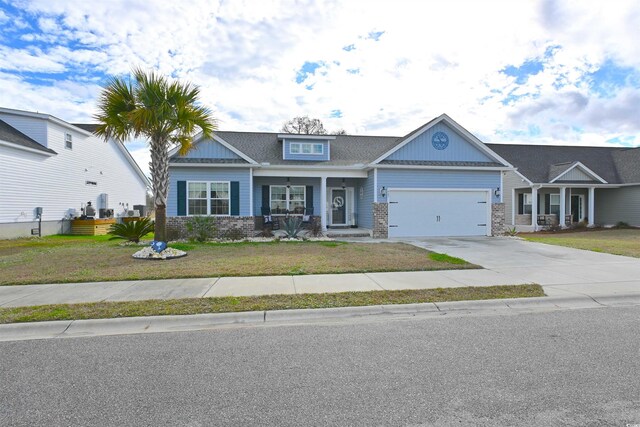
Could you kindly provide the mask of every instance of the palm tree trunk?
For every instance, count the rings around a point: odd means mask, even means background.
[[[150,166],[150,170],[152,179],[155,214],[154,239],[157,241],[162,241],[166,242],[166,205],[169,188],[169,178],[168,167],[169,163],[167,146],[166,142],[162,141],[152,140],[150,146],[151,161]]]

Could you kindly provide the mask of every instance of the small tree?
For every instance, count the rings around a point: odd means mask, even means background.
[[[322,122],[318,119],[312,119],[307,116],[300,116],[292,119],[284,123],[282,127],[281,131],[291,134],[325,135],[327,132],[324,127]]]
[[[98,103],[98,113],[94,117],[100,123],[94,133],[107,141],[112,138],[122,141],[143,136],[148,139],[151,157],[150,167],[155,215],[155,241],[166,241],[166,206],[169,188],[168,165],[169,167],[168,150],[174,146],[180,146],[180,154],[185,154],[191,147],[193,136],[197,129],[201,129],[203,137],[211,137],[216,126],[209,110],[199,104],[199,88],[189,83],[183,84],[166,78],[153,72],[148,73],[139,68],[132,71],[133,79],[112,77],[101,93]]]

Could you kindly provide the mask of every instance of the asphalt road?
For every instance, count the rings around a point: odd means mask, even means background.
[[[571,310],[530,314],[494,315],[448,315],[437,318],[376,318],[312,324],[229,327],[209,331],[10,342],[0,343],[0,425],[96,426],[321,425],[433,425],[620,426],[640,424],[640,307]]]

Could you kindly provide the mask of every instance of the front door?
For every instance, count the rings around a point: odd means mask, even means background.
[[[571,208],[572,222],[576,223],[581,221],[584,218],[583,213],[583,195],[571,195]]]
[[[346,225],[346,214],[347,210],[346,195],[346,190],[343,188],[339,189],[331,189],[331,225]]]

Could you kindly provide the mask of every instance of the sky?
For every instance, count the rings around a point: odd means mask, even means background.
[[[392,1],[358,0],[329,1],[223,0],[107,0],[0,0],[0,106],[50,114],[70,122],[91,122],[100,90],[112,75],[127,75],[134,66],[152,70],[201,87],[201,102],[212,110],[220,130],[265,131],[278,132],[286,120],[302,114],[321,119],[328,131],[343,129],[349,134],[402,136],[444,112],[484,142],[542,144],[639,146],[640,133],[640,3],[636,0],[582,1],[540,0],[396,0]],[[144,141],[133,141],[127,146],[144,170],[149,159]]]

